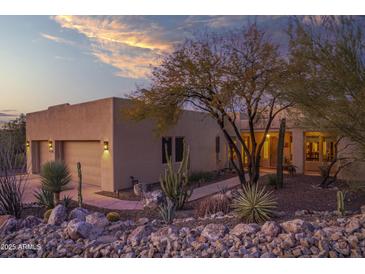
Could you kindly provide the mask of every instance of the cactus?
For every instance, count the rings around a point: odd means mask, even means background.
[[[78,178],[79,178],[78,187],[78,206],[81,208],[83,205],[82,188],[82,175],[81,164],[79,161],[77,164]]]
[[[172,223],[173,219],[174,219],[176,210],[176,206],[172,200],[167,197],[166,200],[166,202],[161,204],[159,207],[159,212],[161,217],[166,224],[168,224]]]
[[[107,219],[111,222],[116,222],[120,220],[121,218],[120,214],[117,212],[109,212],[106,216]]]
[[[285,133],[286,121],[284,117],[280,122],[280,126],[279,133],[277,151],[277,169],[276,182],[277,188],[282,188],[283,186],[283,169],[284,153]]]
[[[188,165],[189,161],[189,149],[187,145],[184,145],[183,158],[179,168],[177,172],[174,171],[173,163],[170,156],[166,155],[167,161],[167,168],[165,171],[163,176],[160,176],[160,184],[163,191],[166,197],[170,199],[173,202],[177,209],[182,209],[186,201],[191,195],[193,191],[189,187]]]
[[[345,213],[345,193],[342,191],[338,191],[337,194],[337,211],[342,215],[346,214]]]

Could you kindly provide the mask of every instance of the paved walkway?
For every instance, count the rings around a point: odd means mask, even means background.
[[[143,205],[141,201],[134,201],[122,200],[110,197],[103,196],[95,193],[101,190],[99,187],[87,184],[83,184],[83,202],[89,205],[108,209],[113,210],[143,210]],[[238,177],[234,177],[229,179],[225,180],[198,188],[194,189],[193,193],[189,200],[189,201],[193,201],[212,194],[219,192],[223,188],[231,188],[239,185],[239,181]],[[41,185],[39,176],[31,175],[25,190],[24,197],[24,202],[27,203],[35,202],[34,191],[40,188],[40,184]],[[72,189],[67,191],[62,192],[61,198],[66,195],[70,196],[73,200],[77,200],[77,183],[71,183]]]

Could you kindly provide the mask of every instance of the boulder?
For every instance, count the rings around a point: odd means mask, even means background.
[[[73,209],[70,213],[68,219],[71,220],[76,219],[80,221],[85,221],[86,219],[86,217],[89,213],[87,209],[81,208],[80,207]]]
[[[22,219],[20,226],[23,228],[31,228],[40,224],[41,222],[42,224],[42,219],[39,218],[34,216],[27,216],[23,221]]]
[[[138,225],[144,225],[148,223],[149,221],[149,219],[145,217],[141,217],[143,218],[139,218],[136,223]]]
[[[201,231],[201,236],[202,236],[210,240],[211,241],[215,241],[222,237],[226,234],[227,230],[227,229],[226,225],[222,224],[219,224],[211,223],[207,225],[206,225],[202,232]]]
[[[313,225],[300,219],[295,219],[293,220],[292,220],[281,223],[281,227],[288,233],[299,233],[309,231],[313,231],[314,229]]]
[[[268,221],[264,223],[261,228],[261,232],[267,236],[274,237],[275,237],[281,232],[281,228],[280,227],[276,222],[272,221]]]
[[[60,204],[53,209],[48,220],[48,224],[55,225],[60,225],[66,220],[67,216],[67,211],[64,205]]]
[[[71,239],[76,240],[80,238],[84,238],[84,239],[88,238],[92,228],[92,225],[84,221],[81,221],[77,219],[72,219],[68,224],[66,230],[67,233]]]
[[[13,217],[7,218],[0,227],[0,235],[5,235],[12,232],[16,231],[18,225],[18,221]]]
[[[0,215],[0,229],[2,228],[3,224],[5,224],[9,219],[14,218],[13,216],[9,215]]]
[[[160,190],[156,190],[149,192],[145,192],[143,198],[143,204],[145,208],[155,209],[156,208],[162,203],[164,199],[164,195],[162,191]]]
[[[85,217],[87,223],[88,223],[99,228],[104,229],[109,223],[108,219],[106,217],[103,213],[97,212],[93,212],[95,213],[90,214]]]
[[[360,210],[361,214],[365,214],[365,205],[362,205],[360,208]]]
[[[139,226],[132,231],[126,240],[130,242],[132,246],[137,246],[143,238],[148,236],[149,235],[151,231],[149,227],[148,226],[142,225],[143,226]]]
[[[237,224],[229,233],[238,237],[242,237],[244,235],[249,234],[253,234],[260,230],[260,229],[259,225],[255,224],[249,224],[239,223],[241,224]]]

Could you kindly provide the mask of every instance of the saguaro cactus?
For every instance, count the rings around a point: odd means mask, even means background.
[[[342,191],[338,191],[337,194],[337,211],[343,215],[345,214],[345,193]]]
[[[285,133],[286,124],[286,120],[284,117],[280,122],[280,126],[279,133],[277,149],[277,188],[282,188],[283,186],[283,167],[284,153]]]
[[[83,203],[82,190],[82,175],[81,164],[79,161],[77,164],[78,178],[79,178],[78,187],[78,206],[81,207],[82,207]]]

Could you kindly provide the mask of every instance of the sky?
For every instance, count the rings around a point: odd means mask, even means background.
[[[219,32],[244,26],[251,22],[255,22],[276,39],[280,41],[285,35],[284,31],[287,26],[288,17],[270,16],[0,16],[0,121],[7,121],[15,118],[21,113],[26,113],[45,109],[49,106],[66,103],[73,104],[113,96],[122,97],[134,91],[137,86],[147,86],[151,66],[158,65],[161,56],[172,51],[175,45],[201,31],[210,31]]]

